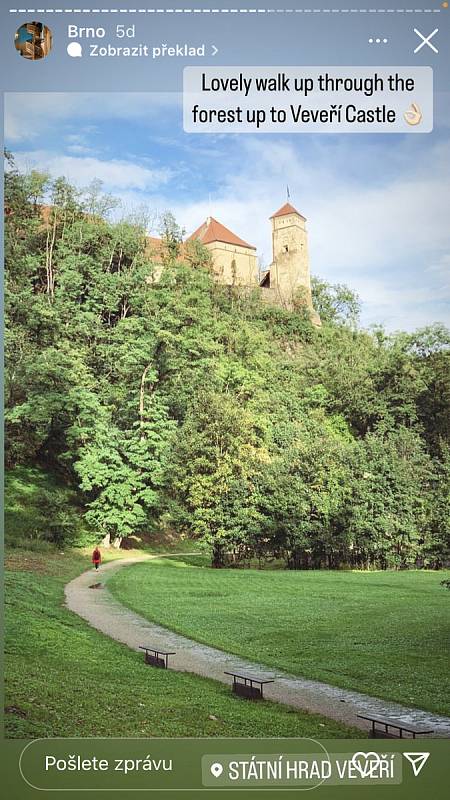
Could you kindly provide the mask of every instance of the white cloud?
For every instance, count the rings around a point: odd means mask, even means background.
[[[341,158],[344,164],[335,163],[329,153],[311,159],[289,143],[271,141],[267,146],[262,138],[241,144],[241,167],[236,171],[225,172],[222,184],[209,200],[175,204],[180,220],[188,227],[195,227],[208,212],[218,217],[226,224],[237,228],[237,232],[265,250],[270,242],[269,216],[285,201],[285,186],[289,183],[293,204],[307,216],[312,254],[318,270],[337,268],[343,270],[386,268],[399,258],[404,261],[425,249],[438,248],[448,244],[448,216],[449,190],[442,178],[446,168],[447,152],[440,147],[431,150],[422,165],[414,169],[408,162],[403,172],[391,179],[388,169],[380,184],[379,165],[369,165],[376,175],[368,173],[366,180],[349,180],[345,173],[345,158],[351,158],[350,142]]]
[[[450,252],[442,255],[439,259],[429,265],[426,270],[432,277],[441,281],[441,285],[443,290],[450,293]]]
[[[71,153],[78,155],[95,155],[95,149],[89,144],[88,132],[81,132],[74,134],[69,134],[64,137],[66,144],[66,150]]]
[[[93,149],[87,146],[79,144],[68,144],[67,147],[67,151],[76,155],[87,155],[91,154],[95,152]]]
[[[212,214],[246,240],[257,246],[266,263],[270,262],[271,248],[269,216],[285,201],[285,185],[289,183],[293,204],[308,217],[311,271],[333,282],[347,283],[362,296],[365,323],[383,322],[391,329],[404,328],[409,329],[438,320],[449,321],[450,299],[449,282],[443,279],[449,267],[450,237],[448,222],[450,190],[442,175],[448,174],[450,143],[430,145],[418,151],[420,158],[408,151],[409,143],[386,154],[377,151],[373,160],[352,152],[352,137],[346,137],[333,153],[320,140],[315,154],[302,155],[301,139],[298,147],[281,140],[268,143],[261,137],[246,140],[240,147],[242,166],[224,176],[223,184],[211,201],[171,204],[179,220],[189,230],[193,230],[208,214]],[[352,177],[348,174],[356,159],[359,173],[367,169],[367,178]]]
[[[422,282],[416,281],[404,285],[386,280],[381,280],[376,277],[355,276],[351,284],[352,288],[357,291],[363,300],[364,324],[368,326],[376,324],[384,325],[388,330],[411,330],[428,325],[432,322],[438,322],[449,323],[450,286],[443,291],[439,284],[427,284],[426,279]]]
[[[49,172],[53,177],[64,176],[80,188],[89,184],[93,178],[101,180],[108,191],[116,191],[130,189],[149,192],[156,189],[170,180],[171,172],[169,168],[151,168],[121,159],[103,160],[90,156],[77,157],[69,155],[62,155],[43,150],[16,153],[15,159],[19,168],[26,170],[33,168]]]

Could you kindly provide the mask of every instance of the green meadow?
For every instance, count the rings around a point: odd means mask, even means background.
[[[249,703],[233,696],[228,686],[190,674],[152,669],[144,664],[142,656],[98,632],[64,607],[63,585],[90,566],[88,554],[39,552],[15,550],[6,559],[5,734],[7,738],[70,737],[216,737],[296,737],[347,738],[360,735],[358,731],[322,717],[299,712],[271,702]]]
[[[108,587],[120,601],[149,619],[201,642],[298,675],[441,713],[450,713],[450,702],[443,677],[448,671],[448,635],[450,624],[449,592],[439,584],[449,573],[426,571],[279,571],[230,569],[218,570],[193,565],[202,561],[201,556],[140,564],[119,572],[108,581]]]

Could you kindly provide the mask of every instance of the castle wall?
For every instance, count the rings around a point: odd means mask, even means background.
[[[260,287],[260,294],[262,301],[268,305],[280,307],[280,296],[278,291],[276,288],[264,287]]]
[[[256,251],[252,249],[226,243],[216,242],[205,245],[211,253],[213,262],[213,268],[221,283],[228,285],[254,286],[258,285],[258,267]]]
[[[219,281],[225,285],[258,286],[258,262],[255,250],[241,246],[218,242],[214,242],[204,245],[211,253],[213,264],[213,269]],[[151,282],[158,282],[162,271],[162,264],[158,263],[162,257],[162,241],[148,236],[146,251],[146,255],[157,263]]]

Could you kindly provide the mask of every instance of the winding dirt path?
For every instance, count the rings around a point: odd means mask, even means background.
[[[115,571],[161,555],[150,556],[112,561],[102,566],[98,573],[91,569],[68,583],[65,588],[66,604],[69,609],[84,619],[92,626],[105,634],[135,650],[141,645],[148,645],[163,650],[176,652],[176,656],[171,656],[170,667],[175,670],[190,672],[226,683],[231,680],[224,671],[246,672],[261,678],[276,679],[276,683],[265,686],[265,696],[269,699],[302,710],[318,713],[348,725],[366,730],[368,726],[355,715],[367,712],[433,728],[433,737],[450,737],[450,718],[419,709],[409,708],[402,705],[324,683],[290,675],[280,670],[275,670],[197,642],[150,622],[122,605],[103,587],[102,578],[104,574],[110,575]],[[89,587],[98,582],[102,583],[101,589],[95,591]]]

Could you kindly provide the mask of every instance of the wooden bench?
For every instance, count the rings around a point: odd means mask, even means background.
[[[385,717],[368,714],[357,714],[358,718],[370,721],[372,725],[370,733],[370,738],[412,738],[410,737],[403,737],[403,732],[411,733],[413,740],[418,735],[424,735],[433,733],[434,729],[428,728],[424,726],[416,725]],[[384,726],[384,731],[376,727],[378,725]],[[396,729],[398,734],[388,730],[390,729]]]
[[[250,699],[263,699],[263,685],[274,682],[274,680],[265,680],[257,678],[253,676],[237,674],[237,673],[225,671],[225,674],[233,677],[232,691],[238,695]]]
[[[169,652],[158,649],[148,646],[142,646],[138,647],[146,652],[144,658],[146,664],[157,667],[167,669],[168,667],[168,657],[171,655],[175,655],[175,652]]]

